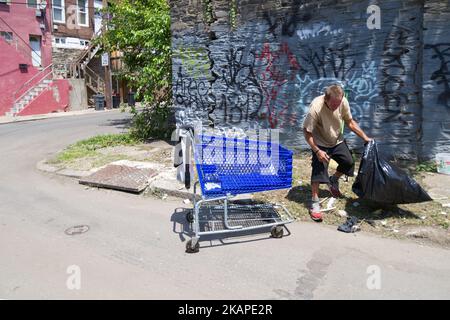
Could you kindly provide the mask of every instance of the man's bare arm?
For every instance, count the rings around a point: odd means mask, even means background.
[[[353,119],[351,119],[351,120],[347,122],[347,125],[351,131],[352,131],[362,139],[366,142],[368,142],[373,139],[368,137],[365,133],[359,126],[357,122]]]
[[[308,132],[305,128],[303,128],[303,132],[305,137],[305,139],[312,149],[315,154],[316,152],[317,158],[318,156],[319,161],[324,162],[328,162],[330,158],[329,157],[327,153],[323,151],[315,144],[314,139],[312,133]]]

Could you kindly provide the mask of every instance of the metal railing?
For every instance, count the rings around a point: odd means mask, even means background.
[[[99,92],[104,92],[105,84],[104,80],[95,72],[93,70],[86,66],[84,70],[84,74],[86,85],[90,86],[94,91]]]
[[[50,64],[22,85],[19,89],[14,92],[13,97],[14,105],[18,102],[32,90],[38,85],[49,78],[49,75],[51,80],[53,77],[53,64]]]
[[[83,50],[81,54],[69,65],[68,70],[69,74],[67,75],[70,77],[77,77],[81,76],[81,71],[83,62],[87,56],[89,60],[93,58],[89,56],[93,50],[94,49],[100,45],[94,43],[94,40],[100,36],[102,32],[102,28],[93,35],[87,48]],[[86,65],[87,67],[87,62]]]

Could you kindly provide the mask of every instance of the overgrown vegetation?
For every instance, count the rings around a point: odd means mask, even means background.
[[[416,167],[415,170],[418,172],[437,172],[437,166],[436,162],[432,161],[430,161],[428,162],[419,163]]]
[[[209,25],[210,25],[214,22],[215,18],[214,16],[212,0],[202,0],[203,14],[203,18],[205,22]]]
[[[128,134],[109,134],[96,136],[91,138],[79,141],[69,146],[62,152],[58,154],[56,158],[53,162],[69,162],[81,158],[93,156],[97,155],[97,150],[108,147],[112,147],[122,145],[133,145],[139,142],[131,134],[127,133]]]
[[[237,0],[230,0],[230,25],[232,30],[235,30],[237,26]]]
[[[163,103],[155,105],[151,108],[145,108],[139,112],[135,110],[133,111],[134,115],[132,121],[132,125],[130,129],[130,134],[133,139],[141,141],[145,141],[151,138],[165,139],[166,140],[170,139],[172,133],[175,128],[175,123],[171,120],[172,110]]]
[[[165,0],[122,0],[112,3],[108,8],[109,19],[107,25],[107,29],[100,40],[106,52],[121,51],[127,72],[121,75],[128,81],[130,87],[136,88],[137,99],[143,101],[144,111],[139,111],[134,108],[130,109],[133,115],[132,126],[132,136],[137,139],[163,138],[168,136],[167,130],[171,130],[169,123],[169,116],[171,112],[171,97],[172,74],[171,51],[170,14],[168,2]]]

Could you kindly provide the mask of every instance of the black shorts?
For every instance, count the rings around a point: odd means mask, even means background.
[[[329,156],[332,159],[338,163],[337,171],[338,171],[348,176],[354,176],[354,162],[352,156],[348,147],[345,141],[335,146],[330,148],[319,146],[318,147],[322,150],[326,152]],[[328,164],[320,162],[315,153],[312,152],[313,155],[312,160],[312,169],[311,182],[329,183]]]

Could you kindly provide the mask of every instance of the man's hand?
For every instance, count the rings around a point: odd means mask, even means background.
[[[330,159],[330,158],[326,152],[321,150],[319,150],[316,154],[320,162],[324,163],[328,163]]]
[[[366,136],[364,140],[365,143],[368,143],[374,139]]]

